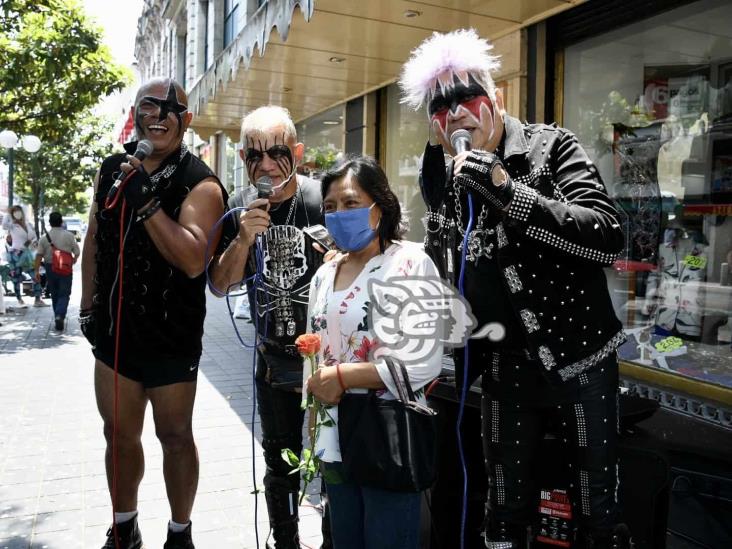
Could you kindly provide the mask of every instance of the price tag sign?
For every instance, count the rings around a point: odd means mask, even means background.
[[[706,266],[707,262],[706,257],[702,256],[687,255],[684,260],[684,263],[688,266],[692,268],[702,269]]]
[[[683,340],[679,338],[674,336],[670,336],[654,344],[654,346],[658,352],[668,352],[676,350],[683,346]]]

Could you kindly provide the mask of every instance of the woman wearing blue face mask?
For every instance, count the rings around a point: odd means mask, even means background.
[[[400,203],[389,187],[385,173],[371,157],[354,157],[324,175],[322,189],[326,225],[343,256],[323,265],[313,278],[310,286],[308,331],[320,335],[321,343],[317,357],[319,368],[313,375],[306,363],[303,395],[311,394],[327,407],[328,423],[319,427],[315,449],[320,458],[328,493],[333,541],[336,549],[409,549],[418,547],[419,539],[420,493],[377,489],[360,485],[349,478],[343,469],[338,430],[338,404],[345,392],[364,392],[374,388],[382,399],[394,399],[398,393],[383,356],[388,354],[404,363],[410,384],[424,404],[423,387],[438,375],[441,369],[442,350],[436,321],[432,325],[432,333],[427,335],[400,327],[408,335],[397,335],[402,340],[382,341],[378,318],[370,314],[372,305],[386,301],[377,286],[404,305],[413,297],[425,297],[425,292],[410,294],[409,287],[419,279],[428,285],[439,278],[436,268],[420,245],[402,240],[403,230]],[[418,353],[394,354],[394,348],[401,347],[410,336]],[[419,337],[429,339],[431,346],[427,354]]]

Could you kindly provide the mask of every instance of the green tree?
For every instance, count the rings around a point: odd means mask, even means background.
[[[78,0],[0,0],[0,128],[13,130],[20,135],[35,134],[42,140],[43,145],[35,160],[36,172],[33,161],[18,151],[18,192],[37,207],[41,188],[46,187],[49,193],[47,202],[58,199],[58,205],[67,208],[81,207],[77,177],[60,177],[59,173],[82,174],[85,169],[81,167],[81,159],[95,156],[86,148],[74,149],[71,142],[96,133],[100,128],[93,123],[88,129],[81,126],[90,122],[89,110],[104,97],[123,88],[130,79],[129,70],[114,63],[108,50],[101,42],[101,30],[87,18]],[[65,173],[58,169],[63,164]],[[47,180],[49,185],[40,185]]]
[[[87,113],[79,122],[76,128],[61,140],[44,144],[38,153],[32,154],[18,151],[16,192],[24,201],[32,205],[36,216],[36,229],[48,212],[56,210],[64,214],[82,214],[88,210],[89,202],[89,191],[96,171],[104,158],[112,153],[113,147],[112,129],[113,125],[109,120]]]
[[[79,114],[98,103],[100,98],[123,88],[128,78],[128,69],[114,63],[108,50],[101,42],[101,31],[91,23],[76,0],[5,0],[0,5],[2,28],[0,36],[0,126],[20,134],[34,133],[43,139],[59,138],[75,125]]]

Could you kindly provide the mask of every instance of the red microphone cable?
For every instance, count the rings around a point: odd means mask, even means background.
[[[138,172],[134,169],[129,172],[121,182],[114,195],[114,197],[110,202],[109,194],[105,200],[105,209],[111,209],[115,207],[119,201],[120,197],[124,195],[122,192],[127,183],[132,176]]]
[[[119,221],[119,245],[118,268],[118,294],[115,333],[114,370],[113,428],[112,435],[112,485],[111,489],[112,495],[113,526],[112,530],[116,549],[120,549],[117,524],[114,518],[116,514],[116,504],[118,480],[118,461],[117,442],[119,398],[119,385],[118,376],[122,310],[124,270],[124,249],[126,237],[125,225],[126,201],[123,197],[120,210]],[[117,195],[111,203],[105,203],[106,209],[113,208],[117,203],[121,194],[119,190]],[[120,191],[131,176],[133,171],[123,181],[120,187]]]

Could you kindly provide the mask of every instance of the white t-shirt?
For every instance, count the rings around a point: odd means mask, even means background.
[[[25,243],[29,241],[32,243],[37,240],[37,236],[31,224],[27,223],[27,222],[23,225],[13,222],[15,221],[9,213],[4,216],[2,226],[5,231],[10,233],[12,240],[12,250],[22,250],[26,247]]]
[[[410,242],[395,242],[381,254],[368,261],[361,272],[349,287],[341,291],[333,291],[333,285],[338,262],[332,261],[321,266],[311,281],[308,312],[308,332],[320,334],[321,348],[318,354],[316,364],[334,365],[340,363],[373,362],[386,389],[379,396],[385,399],[395,399],[398,393],[386,363],[380,356],[379,348],[384,346],[378,339],[369,323],[367,311],[372,297],[367,289],[370,278],[384,283],[395,278],[416,277],[440,279],[436,267],[420,245]],[[410,383],[418,400],[425,404],[424,391],[418,391],[440,374],[442,366],[443,344],[435,337],[433,352],[419,362],[404,360]],[[324,462],[340,462],[341,458],[338,433],[338,406],[327,407],[327,415],[334,421],[332,426],[321,425],[315,451]],[[308,360],[304,360],[304,383],[311,374],[311,367]],[[367,389],[349,389],[348,393],[364,393]]]

